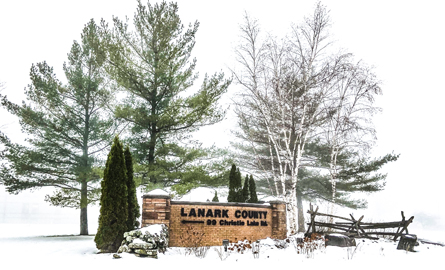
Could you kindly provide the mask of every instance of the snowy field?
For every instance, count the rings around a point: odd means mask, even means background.
[[[138,258],[131,254],[123,254],[122,259],[113,259],[111,254],[98,254],[94,241],[94,236],[81,236],[75,235],[78,230],[77,226],[60,224],[48,225],[42,225],[30,224],[26,225],[10,224],[0,224],[0,257],[2,266],[9,266],[2,269],[25,269],[38,267],[40,269],[82,269],[81,267],[88,269],[142,269],[146,268],[171,269],[235,269],[267,269],[284,268],[297,269],[303,267],[310,269],[336,269],[354,267],[384,267],[395,266],[399,269],[414,269],[420,267],[431,266],[435,269],[442,269],[442,258],[445,254],[445,247],[427,244],[421,244],[415,248],[416,253],[396,250],[397,242],[385,240],[374,241],[358,239],[356,248],[327,247],[316,250],[309,256],[305,254],[298,254],[296,249],[292,243],[288,244],[287,248],[277,248],[271,239],[263,240],[259,254],[259,258],[255,258],[249,249],[242,254],[234,251],[227,253],[226,258],[220,258],[217,251],[220,247],[211,247],[205,257],[201,259],[192,254],[186,254],[186,248],[169,248],[165,254],[159,254],[158,259]]]
[[[434,269],[444,269],[441,256],[445,256],[445,247],[423,244],[415,247],[416,253],[396,250],[397,242],[383,240],[377,241],[357,240],[357,248],[348,248],[328,247],[317,250],[310,256],[299,254],[291,243],[284,249],[277,249],[271,240],[264,240],[260,250],[259,258],[255,259],[250,249],[242,254],[229,251],[227,258],[221,260],[216,250],[222,247],[211,247],[203,260],[191,254],[187,255],[185,248],[169,248],[166,254],[159,254],[158,259],[138,258],[131,254],[124,254],[122,259],[113,259],[111,254],[98,254],[94,241],[94,236],[79,236],[78,211],[47,206],[40,196],[33,200],[30,192],[16,196],[0,196],[2,200],[0,230],[0,261],[3,269],[26,269],[38,267],[38,269],[86,269],[143,269],[147,268],[172,269],[270,269],[282,268],[291,269],[340,269],[380,267],[384,269],[397,266],[398,269],[415,269],[421,267],[430,266]],[[420,238],[424,238],[437,242],[445,243],[445,234],[440,223],[427,226],[432,220],[417,216],[409,227],[409,231]],[[353,216],[359,216],[364,214],[366,218],[376,221],[394,221],[399,219],[400,212],[393,211],[383,218],[376,213],[358,209]],[[213,190],[199,188],[180,199],[194,201],[205,201],[213,196]],[[97,229],[98,206],[91,206],[89,210],[89,233],[94,234]],[[337,209],[339,215],[346,215],[353,211],[350,209]],[[218,194],[225,194],[223,190],[218,190]],[[21,207],[12,207],[20,203]],[[407,211],[408,216],[413,214]],[[12,212],[14,208],[19,210]]]

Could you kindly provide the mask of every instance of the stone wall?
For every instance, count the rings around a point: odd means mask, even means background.
[[[208,246],[221,245],[223,239],[227,239],[232,242],[243,240],[255,241],[269,237],[278,239],[282,239],[286,238],[286,217],[285,204],[281,202],[272,202],[265,204],[231,203],[195,202],[171,201],[169,196],[157,195],[144,195],[143,200],[142,227],[153,224],[165,224],[169,226],[170,242],[170,246],[184,247],[197,245],[204,246]]]

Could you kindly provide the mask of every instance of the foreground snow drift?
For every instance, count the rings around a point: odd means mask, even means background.
[[[288,242],[286,248],[277,248],[277,242],[270,239],[262,239],[257,260],[249,248],[239,251],[235,249],[225,254],[222,247],[211,247],[204,258],[197,258],[185,248],[169,248],[165,254],[159,254],[158,259],[138,258],[131,254],[122,254],[122,259],[113,259],[112,254],[97,254],[94,241],[94,236],[42,236],[8,237],[2,233],[0,240],[0,256],[2,265],[19,269],[42,267],[46,269],[80,269],[86,267],[85,269],[138,269],[146,267],[164,269],[231,269],[235,267],[245,269],[269,269],[310,267],[310,269],[336,269],[342,267],[362,264],[385,267],[394,263],[399,267],[409,266],[410,270],[424,265],[439,266],[445,251],[444,247],[426,244],[421,244],[415,248],[416,253],[396,250],[397,242],[382,240],[377,241],[357,239],[357,247],[346,248],[332,247],[320,247],[309,254],[298,252],[294,244]]]

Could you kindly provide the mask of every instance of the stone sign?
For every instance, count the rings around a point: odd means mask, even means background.
[[[191,246],[191,243],[186,243],[188,238],[182,236],[198,230],[202,239],[201,245],[213,246],[211,245],[221,245],[223,239],[228,239],[233,242],[246,239],[252,242],[261,239],[269,237],[278,239],[282,239],[286,238],[286,213],[285,204],[279,201],[262,204],[240,203],[193,202],[176,201],[172,201],[168,195],[143,195],[142,226],[154,224],[164,224],[169,227],[170,241],[170,246]]]

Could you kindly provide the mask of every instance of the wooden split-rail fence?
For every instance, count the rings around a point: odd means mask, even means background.
[[[322,213],[318,212],[318,205],[314,211],[312,204],[310,204],[310,209],[307,211],[310,215],[310,222],[307,223],[308,227],[306,234],[313,233],[318,233],[327,231],[339,233],[346,235],[350,237],[363,238],[378,239],[378,237],[373,237],[369,235],[386,236],[392,236],[394,241],[395,240],[402,235],[408,234],[408,226],[413,222],[414,216],[413,216],[406,221],[403,210],[401,213],[403,220],[394,222],[380,222],[376,223],[372,222],[363,222],[363,214],[359,219],[355,219],[351,213],[349,218],[348,218]],[[321,216],[330,218],[332,222],[324,222],[315,219],[317,216]]]

